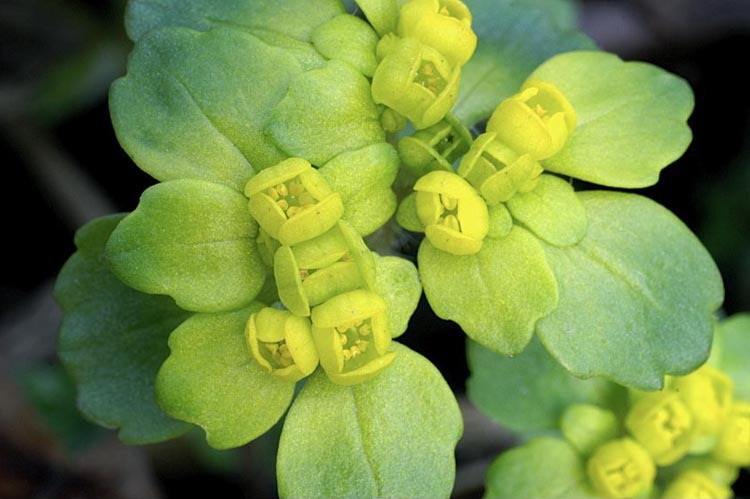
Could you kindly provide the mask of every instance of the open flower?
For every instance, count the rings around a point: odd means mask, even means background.
[[[477,137],[470,149],[459,165],[458,174],[466,179],[478,190],[489,205],[493,205],[510,200],[516,192],[526,193],[532,191],[537,185],[543,170],[542,166],[528,153],[520,155],[512,149],[498,141],[496,132],[488,132]]]
[[[248,321],[246,329],[246,335],[248,346],[256,361],[273,375],[278,378],[285,381],[297,381],[311,374],[318,365],[318,357],[312,337],[309,319],[296,316],[288,311],[279,310],[266,307],[258,312],[251,315]]]
[[[339,294],[361,288],[375,291],[375,264],[371,253],[360,236],[344,222],[339,221],[332,229],[312,239],[293,246],[282,246],[276,251],[274,259],[274,274],[280,299],[285,306],[299,316],[310,316],[310,307],[318,305]]]
[[[375,71],[372,83],[372,95],[375,102],[384,104],[409,119],[417,129],[426,128],[439,122],[452,108],[457,98],[460,78],[460,68],[452,65],[435,49],[413,38],[402,38],[393,43]]]
[[[260,172],[249,180],[245,188],[245,194],[249,199],[250,212],[264,230],[272,237],[279,240],[282,244],[291,245],[310,239],[327,231],[341,218],[344,210],[341,196],[332,190],[320,173],[302,158],[290,158]]]
[[[461,66],[468,61],[476,48],[477,38],[471,28],[472,17],[471,13],[465,4],[459,0],[410,0],[401,6],[397,31],[399,36],[417,38],[421,42],[434,48],[444,56],[452,66]]]
[[[548,158],[560,151],[567,140],[575,130],[577,120],[575,111],[564,95],[554,84],[531,78],[523,84],[519,93],[501,102],[491,116],[487,124],[487,131],[496,133],[497,139],[519,154],[529,153],[533,158],[540,160]]]
[[[475,254],[482,248],[482,242],[488,231],[488,214],[486,205],[476,191],[464,180],[456,174],[437,170],[429,173],[418,180],[414,187],[416,194],[416,209],[419,219],[424,226],[425,235],[436,248],[457,255]]]
[[[363,382],[375,376],[392,362],[396,352],[388,352],[391,341],[387,323],[386,304],[381,297],[374,293],[363,290],[357,290],[339,295],[314,308],[311,315],[313,336],[320,357],[320,361],[328,376],[335,383],[347,385]]]

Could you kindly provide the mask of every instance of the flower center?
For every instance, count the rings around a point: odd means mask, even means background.
[[[299,178],[296,177],[288,181],[281,183],[267,189],[266,192],[271,199],[282,209],[288,218],[290,218],[316,203],[315,199],[311,193],[307,191]]]
[[[445,88],[447,84],[438,71],[434,63],[424,60],[421,63],[414,80],[414,82],[422,86],[432,93],[436,96],[440,94]]]
[[[262,352],[264,356],[274,368],[283,368],[295,364],[288,346],[285,340],[282,340],[278,342],[260,342],[266,350]]]

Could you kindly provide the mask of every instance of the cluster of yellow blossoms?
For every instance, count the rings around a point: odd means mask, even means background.
[[[386,314],[387,304],[375,290],[376,271],[373,256],[359,234],[341,219],[344,209],[340,195],[332,190],[319,171],[301,158],[291,158],[260,172],[246,184],[245,193],[249,200],[250,213],[260,226],[258,242],[262,258],[273,270],[279,298],[286,310],[266,307],[250,316],[246,329],[247,342],[253,357],[276,377],[289,381],[296,381],[311,374],[319,363],[333,382],[346,385],[362,382],[375,375],[392,362],[396,353],[388,351],[391,341]]]
[[[726,499],[732,497],[731,484],[737,477],[738,468],[750,466],[750,402],[733,399],[733,382],[725,374],[711,367],[705,366],[687,376],[670,378],[663,392],[633,393],[632,401],[624,420],[626,435],[622,436],[617,417],[611,412],[594,406],[576,405],[568,408],[562,418],[562,433],[582,455],[588,456],[587,473],[596,492],[605,497],[622,498],[641,497]],[[671,478],[662,491],[653,490],[658,467],[669,467]]]

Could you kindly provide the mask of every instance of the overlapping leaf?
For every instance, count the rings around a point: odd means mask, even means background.
[[[377,291],[388,305],[387,312],[391,337],[396,338],[406,331],[410,319],[418,304],[422,290],[417,269],[411,262],[402,258],[393,256],[380,256],[373,252],[375,260],[377,278],[376,283]]]
[[[368,235],[382,226],[393,214],[396,208],[396,196],[391,187],[398,173],[399,159],[395,149],[388,143],[381,142],[358,150],[341,153],[323,166],[320,171],[333,190],[341,195],[344,205],[344,219],[361,235]]]
[[[458,100],[452,112],[463,123],[470,125],[489,117],[501,100],[517,92],[521,84],[536,67],[552,56],[562,52],[594,48],[593,42],[579,31],[564,29],[551,19],[549,12],[540,8],[508,1],[484,0],[467,0],[466,4],[470,8],[473,18],[472,26],[478,37],[478,44],[474,55],[462,69],[461,87]]]
[[[77,251],[63,267],[55,286],[55,296],[65,314],[60,331],[58,350],[61,361],[78,383],[78,407],[87,417],[103,426],[120,429],[119,436],[122,441],[132,444],[144,444],[170,439],[189,430],[190,425],[167,416],[156,403],[154,395],[154,380],[159,367],[168,355],[167,339],[172,330],[190,315],[166,297],[146,295],[125,286],[109,271],[104,255],[104,246],[111,233],[124,215],[114,215],[96,220],[80,229],[76,237]]]
[[[257,296],[266,277],[266,270],[259,257],[256,240],[258,229],[247,208],[247,198],[227,186],[196,180],[178,180],[155,185],[145,191],[136,210],[122,221],[113,234],[107,246],[107,256],[115,273],[127,284],[146,293],[171,295],[182,309],[204,312],[228,311],[247,305]]]
[[[486,498],[509,499],[560,498],[593,498],[599,495],[589,487],[584,461],[575,449],[565,440],[553,438],[538,438],[527,444],[504,453],[492,463],[487,473],[487,483]]]
[[[254,170],[272,165],[286,157],[264,133],[266,118],[286,95],[293,80],[303,69],[288,52],[267,45],[250,34],[235,30],[219,29],[203,33],[183,28],[169,28],[155,31],[140,40],[130,58],[127,75],[114,83],[110,95],[110,108],[113,124],[120,143],[140,168],[161,181],[185,178],[194,178],[223,183],[241,191]]]
[[[279,381],[262,368],[251,356],[244,334],[245,326],[251,312],[258,310],[262,305],[254,305],[249,308],[223,314],[196,314],[173,332],[169,339],[170,355],[159,371],[156,381],[157,399],[166,412],[177,418],[197,424],[205,430],[208,443],[213,447],[223,449],[242,445],[265,433],[279,420],[290,404],[294,391],[294,383]]]
[[[542,162],[546,169],[603,185],[628,188],[649,186],[657,182],[660,171],[682,155],[693,137],[686,122],[692,111],[694,103],[691,89],[684,80],[655,66],[639,62],[624,62],[614,55],[603,52],[572,52],[554,57],[543,64],[532,73],[530,77],[553,83],[561,90],[576,111],[578,125],[562,151]]]
[[[557,283],[539,242],[530,232],[515,225],[508,235],[500,239],[486,238],[481,250],[476,255],[458,256],[438,250],[425,239],[419,248],[418,263],[425,293],[433,310],[439,317],[457,322],[471,339],[495,351],[508,355],[520,354],[531,339],[536,322],[553,310],[557,304],[558,296]]]
[[[737,314],[718,323],[716,336],[718,347],[718,367],[728,375],[734,381],[734,396],[741,400],[750,401],[750,313]]]
[[[557,429],[564,410],[570,405],[577,403],[586,403],[611,408],[622,407],[627,400],[627,392],[623,387],[601,378],[583,380],[575,378],[552,358],[538,339],[533,339],[521,355],[512,359],[495,353],[474,342],[468,343],[468,357],[471,373],[467,386],[469,397],[480,410],[501,424],[519,432],[537,432]]]
[[[335,16],[344,12],[340,2],[336,0],[286,0],[282,2],[271,0],[129,0],[125,20],[128,34],[133,41],[138,41],[143,35],[152,30],[163,27],[187,27],[196,30],[205,31],[219,27],[229,27],[258,34],[264,32],[274,32],[298,41],[306,42],[310,40],[314,28]]]
[[[723,285],[714,262],[695,236],[671,213],[656,203],[636,195],[594,191],[578,194],[589,216],[589,228],[586,236],[578,245],[562,249],[545,245],[546,257],[555,274],[560,292],[559,305],[554,312],[540,321],[537,327],[541,339],[553,356],[575,375],[585,377],[601,375],[628,386],[644,389],[660,389],[665,374],[685,374],[706,360],[710,351],[713,323],[712,314],[723,300]]]
[[[452,393],[436,369],[423,357],[400,345],[395,345],[397,355],[392,365],[377,377],[364,383],[350,387],[333,385],[320,370],[312,376],[293,404],[284,424],[277,461],[279,492],[282,497],[448,497],[452,490],[455,467],[453,451],[462,430],[460,413]]]

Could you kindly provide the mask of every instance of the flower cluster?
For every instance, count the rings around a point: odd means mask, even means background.
[[[639,497],[647,493],[652,497],[674,498],[705,497],[724,499],[733,496],[729,487],[736,477],[739,467],[750,466],[750,403],[733,398],[733,382],[726,374],[712,367],[705,366],[687,376],[670,378],[665,390],[656,392],[634,392],[624,421],[625,435],[620,432],[620,423],[614,413],[593,405],[573,405],[566,410],[561,419],[561,429],[564,436],[582,456],[587,457],[586,471],[591,484],[599,496],[618,498]],[[656,476],[666,467],[671,467],[672,473],[661,491],[654,490]]]
[[[504,100],[498,105],[487,123],[486,132],[472,140],[470,133],[460,123],[450,116],[428,129],[419,131],[412,136],[403,138],[399,143],[399,152],[404,162],[414,174],[421,176],[414,186],[416,193],[416,211],[419,223],[415,230],[422,230],[432,245],[441,250],[456,255],[468,255],[478,253],[489,230],[488,207],[507,202],[518,192],[527,193],[535,189],[544,170],[539,161],[553,156],[560,151],[576,127],[576,112],[556,85],[530,78],[523,85],[520,92]],[[456,172],[451,164],[463,155]]]
[[[410,0],[401,7],[396,32],[384,34],[377,46],[378,65],[372,79],[372,93],[374,101],[388,107],[382,120],[387,131],[397,131],[405,125],[404,117],[409,119],[418,130],[438,124],[453,107],[458,96],[461,68],[471,57],[476,47],[477,39],[471,28],[472,17],[468,8],[459,0]]]
[[[372,255],[359,234],[341,219],[344,209],[340,195],[332,190],[319,171],[302,158],[290,158],[262,171],[246,184],[245,193],[249,200],[249,211],[260,227],[258,242],[264,261],[272,267],[279,299],[287,310],[266,307],[250,316],[246,330],[247,343],[254,358],[277,378],[288,381],[297,381],[311,374],[320,363],[333,383],[348,385],[359,383],[373,377],[392,362],[396,354],[388,351],[391,341],[386,314],[387,304],[375,291],[375,264]]]

